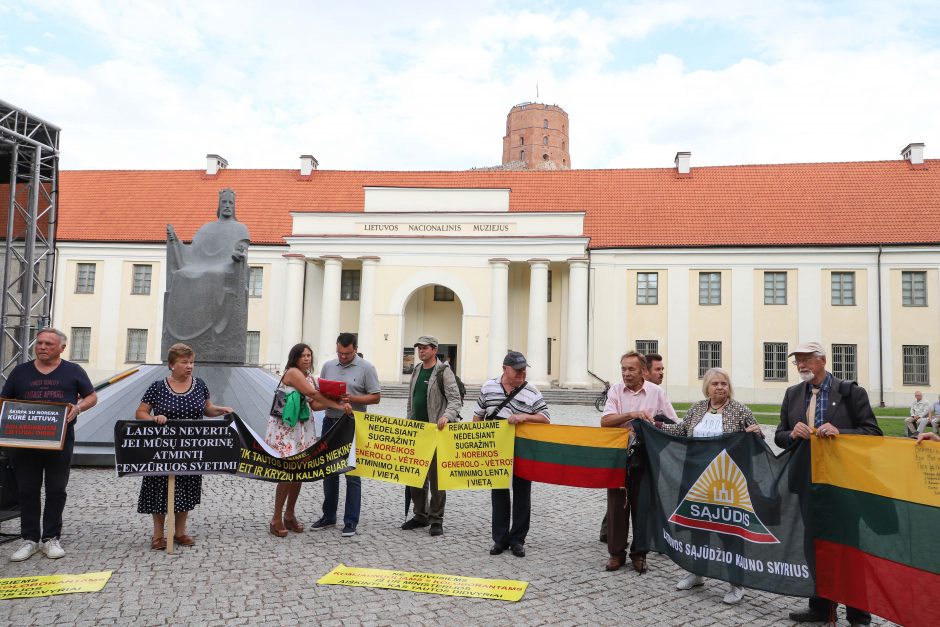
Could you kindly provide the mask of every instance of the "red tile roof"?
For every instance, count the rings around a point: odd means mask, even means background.
[[[164,242],[166,223],[172,223],[182,238],[190,238],[199,226],[215,216],[218,189],[231,186],[237,192],[237,218],[246,224],[255,243],[282,244],[291,229],[290,212],[363,212],[364,187],[510,188],[510,212],[585,211],[585,234],[591,238],[590,248],[716,246],[897,244],[902,243],[940,243],[940,160],[929,160],[924,168],[914,169],[905,161],[693,167],[691,177],[677,178],[674,168],[505,172],[491,171],[416,172],[316,170],[309,178],[301,178],[297,170],[224,170],[210,178],[200,171],[62,171],[58,239],[72,241]]]

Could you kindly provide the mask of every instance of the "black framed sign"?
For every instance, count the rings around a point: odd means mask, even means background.
[[[69,405],[60,403],[42,403],[22,400],[0,399],[0,446],[9,447],[55,450],[62,450],[67,430],[66,421]]]

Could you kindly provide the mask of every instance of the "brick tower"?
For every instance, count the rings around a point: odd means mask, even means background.
[[[524,162],[527,169],[571,169],[571,162],[569,149],[568,115],[563,109],[555,105],[526,102],[513,106],[507,116],[506,133],[503,142],[502,165]]]

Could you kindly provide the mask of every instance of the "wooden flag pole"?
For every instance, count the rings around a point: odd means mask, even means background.
[[[168,475],[167,501],[166,528],[167,546],[166,550],[168,554],[172,554],[174,549],[175,539],[175,475]]]

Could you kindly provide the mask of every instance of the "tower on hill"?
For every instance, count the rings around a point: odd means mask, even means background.
[[[526,169],[571,169],[571,164],[569,143],[568,116],[564,110],[556,105],[549,105],[538,103],[525,102],[512,107],[507,117],[506,134],[503,140],[502,165],[525,163]]]

